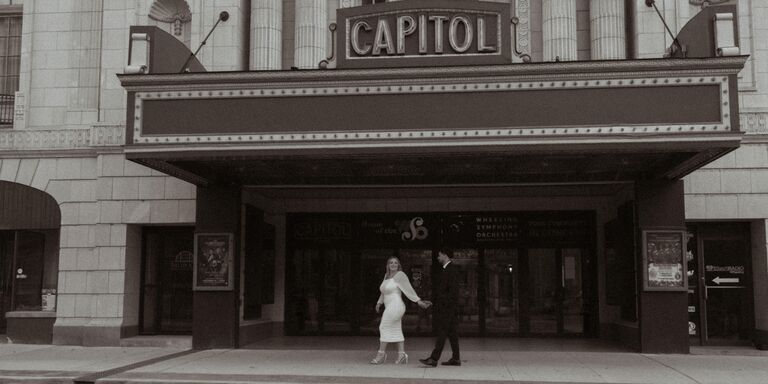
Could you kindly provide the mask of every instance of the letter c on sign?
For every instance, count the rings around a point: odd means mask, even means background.
[[[366,44],[360,47],[359,35],[361,27],[365,31],[371,31],[371,26],[367,22],[363,20],[359,20],[353,24],[351,31],[351,41],[352,47],[356,54],[363,56],[369,53],[372,48],[370,44]]]

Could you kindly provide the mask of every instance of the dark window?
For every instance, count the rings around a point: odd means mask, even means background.
[[[55,310],[55,301],[58,266],[58,230],[21,230],[17,231],[0,231],[0,287],[1,293],[0,308],[3,312],[12,311],[28,311]]]
[[[19,88],[20,56],[21,46],[22,18],[20,14],[0,15],[0,93],[6,95],[13,95]]]
[[[22,19],[21,14],[15,13],[0,13],[0,125],[8,125],[13,123],[13,112],[15,93],[19,88],[19,80],[21,45]]]

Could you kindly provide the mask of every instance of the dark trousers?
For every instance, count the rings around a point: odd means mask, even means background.
[[[452,360],[460,360],[459,345],[457,331],[458,323],[458,319],[455,311],[446,311],[442,313],[439,312],[434,315],[437,316],[436,327],[437,327],[436,331],[437,335],[434,349],[431,354],[431,358],[435,360],[439,360],[443,350],[446,338],[449,340],[452,351]]]

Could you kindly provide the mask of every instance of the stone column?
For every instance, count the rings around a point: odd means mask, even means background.
[[[626,58],[625,15],[625,7],[623,1],[610,0],[590,0],[590,7],[591,49],[591,58],[594,60],[617,60]]]
[[[251,70],[280,70],[282,66],[282,0],[259,0],[251,3],[251,29],[250,66]]]
[[[296,0],[295,7],[295,44],[294,65],[301,69],[312,69],[317,68],[319,62],[326,58],[327,10],[326,0]]]
[[[231,348],[238,348],[239,344],[238,330],[240,310],[240,288],[239,284],[241,252],[239,246],[234,246],[231,251],[233,263],[228,267],[234,269],[232,286],[232,290],[208,291],[193,291],[193,320],[192,341],[194,349]],[[237,186],[226,186],[215,185],[207,187],[198,187],[196,205],[196,233],[228,233],[233,235],[233,244],[240,244],[242,205],[241,188]]]
[[[577,59],[577,36],[576,13],[576,5],[575,0],[542,0],[543,58],[544,61],[555,61],[557,57],[562,61],[571,61]]]
[[[642,278],[637,280],[640,353],[674,353],[685,354],[689,353],[687,298],[687,292],[675,291],[644,291]],[[682,181],[644,181],[640,180],[635,182],[635,192],[637,219],[636,237],[640,238],[642,230],[685,230],[684,186]],[[637,249],[638,272],[642,277],[642,246]]]

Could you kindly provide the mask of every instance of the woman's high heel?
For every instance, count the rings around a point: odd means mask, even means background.
[[[370,364],[381,364],[385,362],[386,360],[387,355],[385,352],[379,351],[376,356],[375,358],[370,361]]]
[[[403,352],[400,352],[399,351],[397,361],[396,359],[395,364],[407,364],[408,362],[408,356],[407,354]]]

